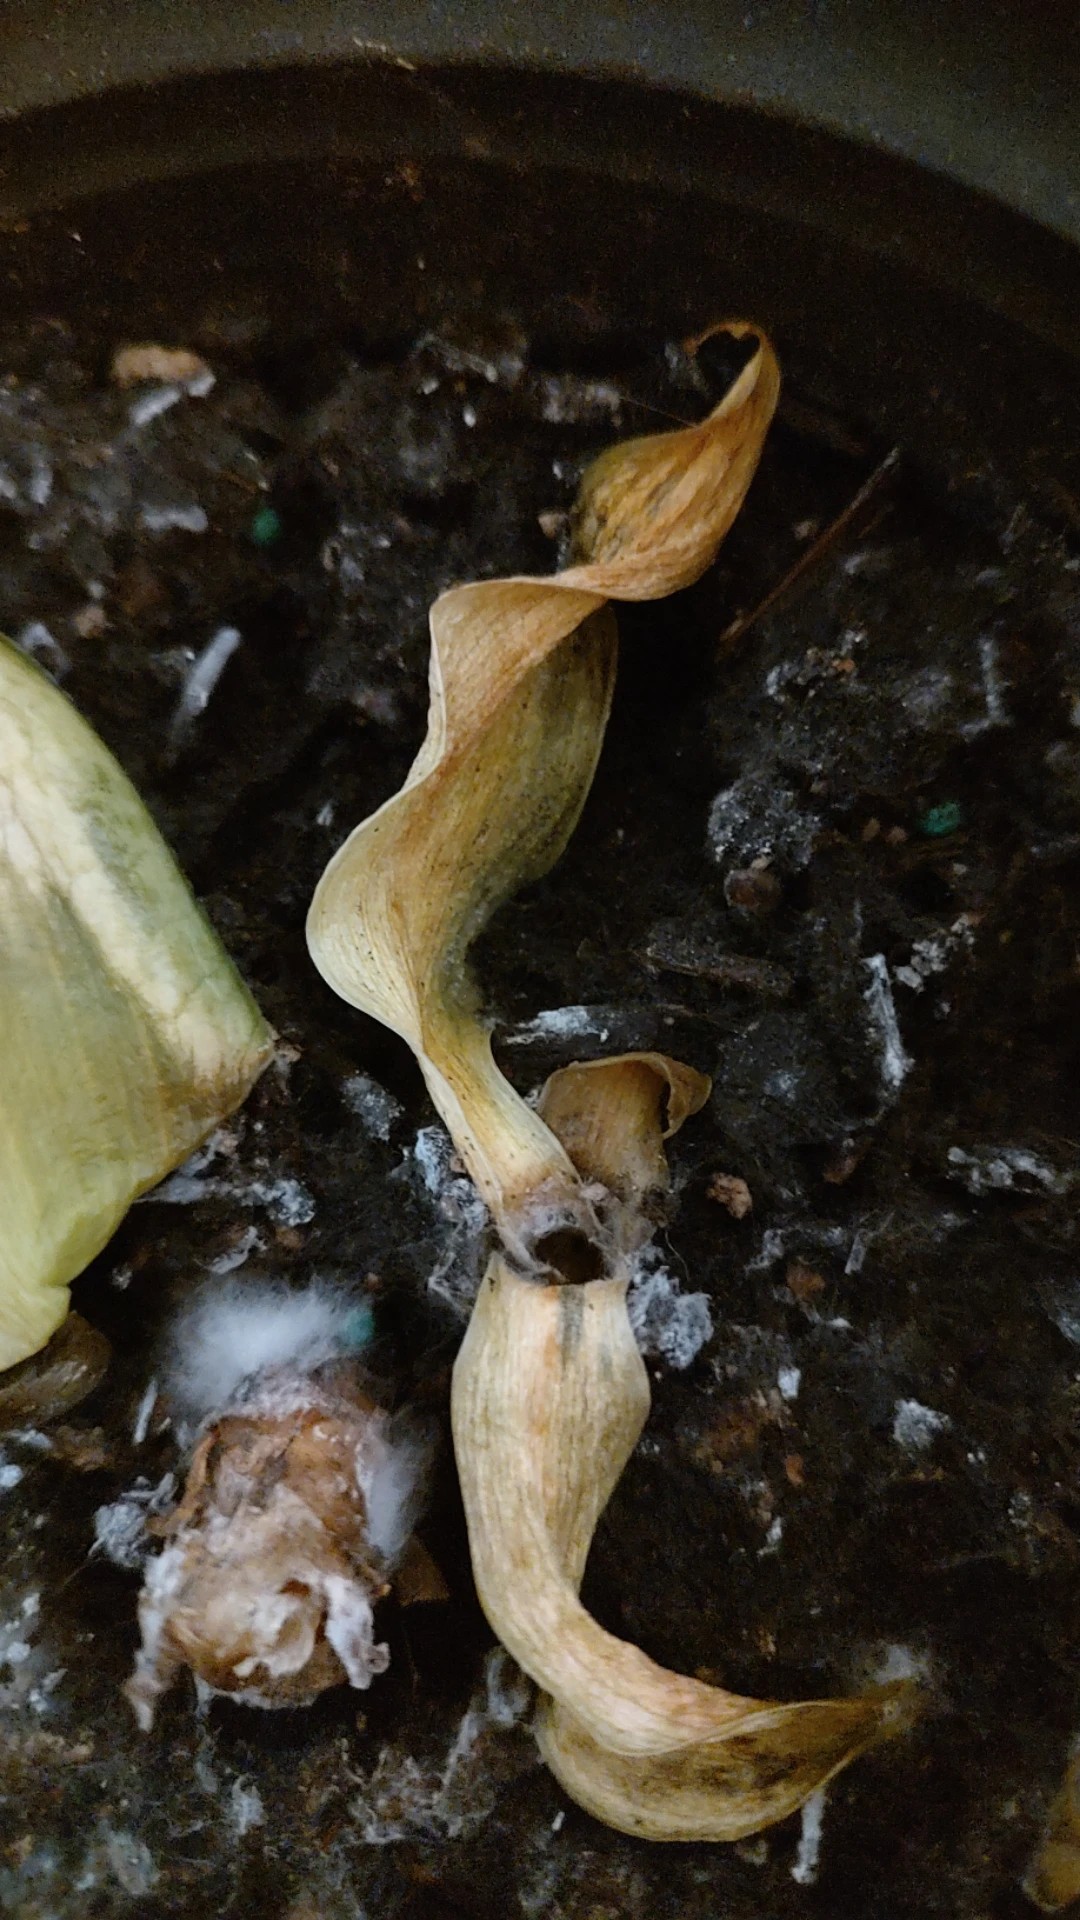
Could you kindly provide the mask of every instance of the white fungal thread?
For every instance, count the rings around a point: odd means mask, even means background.
[[[357,1302],[346,1290],[318,1280],[300,1292],[276,1281],[236,1281],[227,1276],[206,1285],[193,1297],[172,1324],[163,1384],[170,1404],[188,1421],[195,1423],[233,1402],[244,1383],[272,1369],[289,1365],[310,1371],[330,1360],[355,1351]]]
[[[1027,1149],[1018,1146],[984,1147],[967,1150],[954,1146],[948,1149],[947,1160],[951,1176],[960,1179],[969,1192],[976,1196],[992,1191],[1044,1192],[1056,1196],[1067,1194],[1075,1182],[1075,1175],[1070,1171],[1057,1169]]]
[[[397,1100],[368,1075],[357,1073],[346,1078],[342,1084],[342,1094],[349,1109],[360,1121],[364,1129],[371,1137],[384,1142],[389,1140],[393,1125],[401,1117],[403,1109]]]
[[[865,959],[863,963],[871,975],[871,981],[863,996],[870,1014],[871,1022],[879,1037],[881,1045],[880,1074],[887,1097],[896,1094],[914,1063],[904,1048],[893,996],[888,966],[883,954],[879,953]]]
[[[168,411],[184,397],[184,387],[176,384],[168,384],[155,387],[135,401],[129,409],[129,421],[133,428],[140,429]]]
[[[758,1551],[758,1558],[770,1557],[778,1553],[781,1545],[784,1529],[784,1522],[782,1516],[776,1516],[770,1523],[766,1533],[765,1542]]]
[[[192,721],[204,712],[226,666],[243,641],[238,627],[222,626],[195,660],[185,680],[171,723],[171,734],[175,738],[183,732]]]
[[[486,1659],[483,1680],[462,1718],[441,1770],[425,1770],[412,1755],[395,1746],[386,1747],[353,1810],[362,1839],[369,1845],[386,1845],[419,1835],[442,1836],[455,1840],[477,1830],[494,1810],[499,1781],[489,1764],[497,1736],[509,1734],[527,1714],[533,1694],[528,1681],[501,1647],[494,1648]]]
[[[229,1822],[237,1838],[244,1838],[251,1830],[264,1824],[266,1818],[264,1802],[256,1785],[248,1784],[244,1776],[238,1776],[232,1783],[229,1798]]]
[[[746,1265],[746,1273],[765,1272],[772,1268],[785,1254],[786,1249],[784,1235],[778,1228],[767,1228],[762,1235],[759,1251]]]
[[[437,1125],[418,1130],[411,1156],[425,1190],[443,1222],[449,1223],[451,1231],[435,1266],[427,1280],[427,1290],[446,1302],[459,1318],[470,1312],[482,1271],[482,1250],[489,1219],[487,1207],[468,1175],[456,1170],[453,1146],[448,1134]]]
[[[955,920],[950,927],[915,943],[907,963],[895,968],[894,979],[916,993],[922,993],[928,979],[945,971],[960,948],[971,949],[974,943],[975,917],[964,912]]]
[[[138,397],[131,405],[128,416],[131,427],[137,431],[170,410],[184,398],[205,398],[215,385],[215,376],[208,367],[182,380],[159,384]]]
[[[24,1476],[24,1470],[20,1465],[7,1461],[0,1453],[0,1493],[11,1491],[16,1486],[20,1483]]]
[[[952,1423],[948,1416],[926,1406],[914,1399],[901,1399],[895,1404],[892,1434],[894,1442],[908,1452],[914,1454],[927,1451],[936,1437],[950,1429]]]
[[[177,1488],[176,1475],[168,1471],[155,1488],[142,1478],[116,1500],[98,1508],[93,1516],[94,1539],[90,1555],[103,1554],[115,1565],[129,1571],[141,1570],[151,1549],[146,1527],[148,1518],[164,1511],[172,1504]]]
[[[141,1446],[146,1439],[153,1413],[157,1402],[158,1388],[156,1379],[151,1379],[140,1400],[133,1426],[132,1438],[134,1446]]]
[[[824,1815],[827,1797],[826,1788],[820,1788],[808,1797],[801,1810],[801,1833],[795,1860],[791,1869],[791,1878],[798,1884],[804,1886],[814,1885],[818,1877]]]
[[[262,1250],[264,1244],[257,1229],[250,1225],[243,1230],[232,1246],[213,1260],[210,1266],[210,1273],[221,1277],[237,1270],[246,1264],[253,1252]]]
[[[993,634],[981,634],[977,642],[985,712],[981,718],[962,727],[961,731],[965,738],[973,738],[990,729],[1010,726],[1012,721],[1005,705],[1005,688],[1000,674],[998,640]]]
[[[704,1292],[683,1293],[679,1281],[664,1266],[657,1248],[645,1247],[636,1257],[627,1297],[628,1317],[639,1347],[644,1354],[660,1359],[680,1372],[690,1366],[713,1335],[714,1328],[709,1298]]]
[[[542,1011],[504,1036],[504,1043],[511,1046],[524,1045],[538,1040],[549,1039],[555,1040],[590,1037],[606,1044],[609,1037],[609,1028],[602,1025],[596,1009],[581,1003]]]
[[[308,1224],[315,1215],[316,1203],[307,1188],[295,1176],[258,1171],[248,1174],[236,1171],[228,1175],[208,1172],[217,1157],[229,1158],[236,1148],[236,1135],[219,1128],[177,1171],[141,1198],[142,1202],[165,1204],[195,1204],[216,1197],[233,1199],[245,1207],[263,1206],[276,1223],[290,1227]]]
[[[159,533],[174,531],[184,531],[199,534],[208,531],[209,521],[205,509],[197,503],[182,506],[160,506],[144,505],[139,511],[139,522],[148,532]]]
[[[399,1416],[369,1449],[365,1461],[358,1461],[357,1478],[364,1494],[367,1517],[367,1537],[390,1569],[397,1564],[420,1515],[432,1457],[432,1439],[427,1430]]]

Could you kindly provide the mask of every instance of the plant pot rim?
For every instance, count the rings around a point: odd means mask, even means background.
[[[347,0],[239,0],[227,7],[182,4],[163,10],[156,0],[127,0],[119,18],[113,0],[11,0],[5,11],[0,120],[192,75],[347,62],[481,67],[633,81],[635,85],[748,108],[851,140],[949,177],[1080,243],[1080,144],[1076,139],[1075,99],[1079,65],[1072,0],[1031,0],[1027,6],[986,8],[984,0],[874,0],[872,5],[829,0],[668,0],[628,8],[606,0],[572,8],[563,0],[468,0],[435,9],[422,0],[378,0],[359,9]]]

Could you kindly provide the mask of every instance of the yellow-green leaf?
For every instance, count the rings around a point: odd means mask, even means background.
[[[66,1315],[69,1283],[105,1245],[132,1201],[180,1162],[245,1095],[273,1050],[271,1032],[195,900],[137,793],[98,737],[54,684],[10,643],[0,638],[0,1369],[39,1349]]]

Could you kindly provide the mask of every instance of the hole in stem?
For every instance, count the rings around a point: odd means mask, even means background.
[[[563,1283],[578,1285],[603,1276],[605,1269],[602,1255],[598,1247],[579,1229],[563,1228],[545,1234],[535,1243],[534,1252],[538,1261],[551,1268]]]

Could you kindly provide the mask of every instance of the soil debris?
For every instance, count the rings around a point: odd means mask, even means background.
[[[932,1660],[942,1704],[919,1731],[831,1789],[816,1890],[792,1882],[797,1823],[755,1851],[654,1849],[615,1839],[566,1805],[517,1729],[479,1739],[464,1793],[488,1810],[450,1843],[439,1817],[368,1846],[352,1811],[387,1751],[436,1781],[483,1682],[490,1641],[470,1595],[452,1487],[435,1498],[453,1630],[389,1611],[390,1669],[368,1696],[333,1690],[286,1727],[216,1701],[200,1724],[177,1689],[149,1746],[115,1701],[130,1665],[141,1545],[127,1571],[92,1549],[95,1516],[142,1476],[150,1496],[180,1464],[175,1434],[154,1424],[135,1454],[130,1429],[175,1305],[214,1261],[304,1285],[313,1275],[380,1276],[374,1353],[388,1376],[442,1391],[480,1252],[436,1285],[455,1229],[408,1147],[434,1118],[403,1052],[313,986],[299,930],[335,829],[378,805],[403,779],[423,730],[428,603],[453,581],[552,565],[537,515],[568,510],[580,464],[611,437],[610,407],[545,421],[542,373],[638,391],[675,414],[696,408],[651,342],[634,365],[592,341],[586,373],[517,331],[513,374],[480,328],[458,330],[494,380],[430,347],[359,352],[353,341],[296,342],[278,359],[190,326],[174,333],[214,367],[214,390],[131,431],[133,400],[100,374],[110,356],[47,322],[10,348],[0,399],[0,630],[43,626],[65,657],[64,685],[133,777],[274,1025],[304,1042],[286,1084],[266,1075],[233,1151],[191,1174],[186,1205],[148,1198],[77,1286],[77,1309],[114,1350],[82,1415],[116,1450],[116,1463],[83,1473],[8,1439],[0,1616],[26,1657],[0,1671],[4,1742],[0,1896],[16,1911],[122,1916],[148,1901],[168,1920],[203,1920],[234,1907],[405,1920],[435,1912],[656,1916],[656,1920],[798,1920],[813,1899],[853,1920],[938,1906],[963,1920],[1016,1904],[1077,1724],[1077,1175],[1076,1031],[1080,829],[1073,709],[1080,691],[1080,577],[1075,550],[1032,506],[1007,545],[978,478],[944,489],[906,464],[883,521],[844,537],[717,667],[714,637],[784,575],[796,524],[831,524],[874,463],[860,421],[824,432],[815,393],[793,392],[721,566],[680,601],[624,620],[624,672],[596,785],[564,862],[496,919],[477,952],[482,998],[501,1037],[527,1026],[538,1009],[585,1008],[592,1032],[539,1031],[500,1053],[524,1093],[573,1058],[620,1046],[665,1046],[713,1074],[713,1098],[671,1151],[678,1210],[663,1250],[670,1278],[706,1297],[714,1332],[685,1370],[652,1360],[655,1419],[597,1533],[585,1579],[588,1603],[660,1661],[718,1672],[748,1695],[791,1696],[842,1686],[869,1647],[914,1646]],[[638,954],[658,924],[708,928],[729,950],[788,970],[793,993],[766,1003],[681,974],[677,1013]],[[775,1395],[789,1419],[715,1475],[692,1459],[705,1426],[754,1394]],[[172,760],[169,728],[191,663],[222,626],[245,635]],[[885,1099],[882,1034],[865,999],[869,955],[883,955],[908,1072]],[[148,1895],[124,1892],[97,1826],[103,1807],[163,1871]],[[289,1246],[251,1184],[294,1181],[315,1207]],[[895,1408],[910,1399],[952,1422],[914,1456],[892,1441]],[[755,1205],[736,1231],[705,1192],[713,1169],[738,1169]],[[344,1083],[359,1071],[397,1104],[386,1136],[352,1107]],[[1011,726],[989,726],[980,637],[991,631]],[[274,1814],[237,1842],[229,1811],[236,1777]],[[207,531],[151,531],[141,512],[197,506]],[[734,788],[741,808],[726,813],[719,865],[708,836],[711,803]],[[93,1758],[65,1765],[22,1741],[45,1731]],[[963,826],[935,838],[918,823],[946,801],[963,807]],[[263,501],[281,516],[280,539],[260,550],[249,531]],[[860,1272],[844,1272],[855,1230],[876,1221]],[[238,309],[229,339],[265,341],[264,323]],[[743,1474],[770,1485],[774,1512],[763,1524]],[[195,1774],[207,1734],[217,1755],[214,1793]],[[925,971],[965,914],[973,936]],[[785,1520],[779,1553],[757,1557],[773,1517]],[[780,1401],[780,1368],[801,1369],[798,1398]],[[120,337],[151,339],[164,320],[142,317]]]
[[[724,1207],[735,1220],[742,1220],[752,1211],[753,1202],[750,1190],[745,1180],[735,1175],[717,1172],[710,1179],[706,1190],[709,1198]]]
[[[177,384],[190,387],[200,386],[203,392],[209,391],[213,383],[211,371],[205,360],[189,349],[167,347],[157,344],[146,343],[122,346],[116,350],[110,363],[110,377],[116,386],[124,388],[143,383]]]

